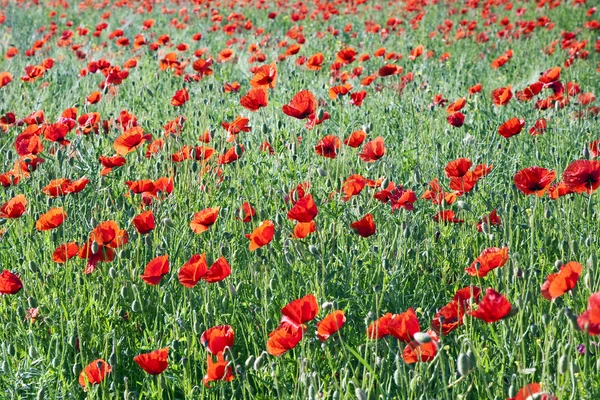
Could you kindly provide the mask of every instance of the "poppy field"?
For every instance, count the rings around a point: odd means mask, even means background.
[[[0,398],[15,399],[224,399],[600,399],[600,124],[600,13],[591,0],[310,0],[306,1],[224,0],[83,0],[0,0]]]

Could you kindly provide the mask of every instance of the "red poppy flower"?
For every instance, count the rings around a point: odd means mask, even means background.
[[[190,98],[188,90],[186,88],[182,88],[184,89],[177,90],[173,96],[171,100],[171,105],[178,107],[183,106]]]
[[[424,193],[421,198],[424,199],[431,200],[433,204],[439,205],[445,201],[449,205],[453,203],[457,198],[457,193],[448,193],[444,191],[437,178],[436,178],[429,182],[428,189]]]
[[[248,126],[249,119],[238,115],[234,121],[230,123],[226,122],[222,122],[222,127],[227,130],[227,142],[232,142],[236,138],[239,133],[244,132],[250,132],[252,127]]]
[[[240,99],[240,103],[242,106],[250,111],[256,111],[267,106],[268,104],[268,100],[267,91],[261,87],[257,87],[249,90],[247,94]]]
[[[317,323],[317,336],[320,341],[324,342],[332,335],[339,331],[346,322],[346,318],[342,310],[336,310],[327,315],[327,316]]]
[[[580,329],[590,335],[600,335],[600,292],[590,294],[588,301],[588,306],[586,311],[585,311],[578,317],[577,322]]]
[[[461,158],[451,161],[446,165],[445,170],[446,175],[448,178],[457,177],[461,177],[465,176],[470,169],[473,164],[468,158]]]
[[[266,245],[272,241],[274,234],[274,225],[271,221],[267,220],[261,223],[251,234],[244,235],[250,240],[249,250],[253,251],[260,247],[262,247]]]
[[[127,130],[121,135],[115,139],[113,147],[117,153],[122,156],[126,155],[141,146],[145,141],[150,139],[152,135],[144,135],[143,128],[136,126]]]
[[[104,176],[111,172],[115,168],[125,165],[126,161],[124,157],[116,155],[118,156],[106,157],[102,156],[98,158],[103,168],[100,175]]]
[[[543,118],[539,118],[541,119],[536,120],[533,126],[529,129],[529,133],[533,136],[535,136],[540,135],[545,133],[547,128],[547,120]]]
[[[228,325],[221,325],[219,326],[211,327],[203,332],[200,339],[201,343],[207,350],[211,354],[215,355],[233,347],[235,339],[234,329]]]
[[[253,77],[250,82],[250,86],[254,87],[266,89],[274,89],[276,85],[277,72],[277,68],[275,63],[270,63],[272,64],[262,66],[257,69]]]
[[[223,165],[232,163],[239,159],[242,155],[244,151],[244,145],[238,145],[230,148],[223,154],[218,157],[217,162],[218,165]]]
[[[311,222],[318,214],[318,210],[311,194],[308,194],[302,198],[297,201],[287,215],[288,219],[294,220],[298,222],[305,223]]]
[[[152,375],[156,375],[160,374],[165,371],[168,366],[168,354],[170,348],[166,347],[161,349],[155,350],[151,352],[138,355],[133,358],[136,363],[147,373]]]
[[[64,221],[67,217],[67,215],[60,206],[57,208],[53,208],[44,214],[42,214],[36,222],[36,229],[40,231],[52,230],[60,226]]]
[[[477,84],[473,86],[468,89],[469,95],[473,95],[482,91],[482,85],[479,83],[477,83]]]
[[[348,146],[353,148],[357,148],[362,144],[366,137],[366,133],[362,130],[359,130],[354,132],[343,141],[344,144]]]
[[[551,301],[561,296],[575,287],[582,272],[582,265],[576,262],[570,262],[561,267],[560,271],[549,275],[541,288],[541,292],[543,297]]]
[[[6,202],[0,206],[0,218],[11,219],[17,218],[21,216],[25,213],[26,209],[27,201],[24,195],[21,194],[14,197]]]
[[[412,341],[414,333],[420,332],[420,325],[413,308],[409,308],[407,311],[402,313],[393,315],[387,326],[388,333],[399,340],[407,343]]]
[[[256,212],[249,202],[244,202],[241,207],[237,210],[236,217],[237,219],[241,220],[245,223],[250,222],[252,219],[256,214]]]
[[[384,140],[380,135],[373,140],[368,142],[363,146],[362,151],[358,154],[362,161],[367,162],[374,162],[378,160],[384,156],[386,149],[384,144]]]
[[[290,104],[282,106],[282,111],[287,115],[299,119],[305,119],[316,113],[316,109],[317,103],[314,96],[310,91],[306,90],[302,90],[295,95],[289,103]]]
[[[465,223],[463,222],[465,221],[455,217],[455,214],[453,210],[442,210],[432,217],[434,221],[438,222],[449,223]]]
[[[231,273],[231,268],[224,256],[220,256],[216,261],[215,260],[205,275],[200,278],[208,283],[212,283],[219,282],[223,280],[228,277]]]
[[[18,276],[7,270],[3,270],[0,274],[0,294],[8,294],[10,295],[18,293],[22,288],[22,283]]]
[[[459,98],[453,103],[452,103],[447,107],[446,112],[449,114],[453,114],[461,110],[466,104],[466,98]]]
[[[432,329],[439,334],[446,335],[463,324],[464,313],[470,309],[470,298],[475,302],[479,302],[480,290],[478,287],[468,286],[457,291],[451,301],[437,312],[434,317],[431,324]]]
[[[178,279],[180,283],[184,286],[189,288],[193,287],[198,283],[200,279],[205,276],[208,270],[208,266],[206,260],[206,256],[204,253],[201,255],[195,254],[183,265],[178,274]]]
[[[66,261],[76,256],[79,250],[79,245],[75,242],[69,242],[71,243],[60,244],[55,250],[52,255],[53,262],[61,264],[66,263]]]
[[[525,386],[519,390],[514,398],[506,399],[509,400],[558,400],[552,393],[542,391],[541,385],[538,383],[532,383]]]
[[[11,73],[7,72],[0,72],[0,88],[1,88],[7,85],[13,80],[13,76]]]
[[[85,390],[88,384],[93,385],[100,384],[105,378],[107,374],[111,372],[112,367],[105,362],[103,359],[98,359],[93,361],[84,368],[80,373],[78,381],[80,385]]]
[[[412,364],[418,362],[429,362],[433,360],[437,353],[439,343],[439,339],[436,333],[432,330],[428,330],[427,333],[431,340],[430,342],[424,343],[420,343],[414,340],[404,347],[402,357],[406,364]]]
[[[469,268],[464,269],[468,275],[480,277],[485,277],[492,269],[499,268],[505,265],[509,258],[509,250],[507,247],[499,248],[494,247],[485,249],[471,264]]]
[[[512,88],[510,85],[507,87],[503,87],[496,89],[492,91],[492,98],[493,104],[497,106],[501,106],[505,105],[509,102],[512,97]]]
[[[534,194],[540,197],[542,197],[556,177],[556,172],[539,167],[535,166],[523,169],[517,172],[514,177],[514,183],[519,190],[527,195]]]
[[[311,294],[309,294],[301,298],[294,300],[282,308],[281,312],[283,316],[281,322],[291,324],[298,326],[315,318],[318,313],[319,309],[315,296]]]
[[[326,158],[335,159],[337,156],[337,152],[341,146],[341,140],[337,137],[333,135],[327,135],[320,140],[314,148],[316,153]]]
[[[214,362],[212,356],[209,354],[207,354],[207,370],[206,374],[203,378],[203,382],[206,387],[210,387],[209,384],[211,382],[221,380],[228,382],[232,381],[234,378],[232,366],[225,360],[222,352],[217,354],[217,362]]]
[[[86,104],[90,105],[91,104],[95,104],[99,102],[101,100],[102,96],[100,92],[98,91],[93,91],[86,99]]]
[[[387,313],[375,321],[370,324],[367,329],[367,337],[373,340],[382,338],[389,335],[388,327],[393,317],[393,313]]]
[[[350,227],[357,233],[361,236],[366,238],[376,233],[376,228],[372,214],[367,214],[361,219],[350,224]]]
[[[478,232],[483,232],[483,225],[484,223],[488,225],[488,226],[501,225],[501,220],[497,214],[497,210],[493,210],[489,215],[485,216],[477,223],[476,228]]]
[[[402,67],[398,67],[397,65],[393,64],[387,64],[383,66],[378,70],[378,74],[380,77],[384,77],[397,74],[401,74],[403,70]]]
[[[476,309],[469,312],[469,315],[482,320],[489,324],[500,320],[506,317],[511,312],[511,304],[503,295],[490,288],[488,288],[484,297],[478,304]]]
[[[365,178],[358,174],[353,174],[346,179],[342,185],[342,191],[345,194],[342,199],[343,201],[347,201],[361,192],[365,186],[367,182]]]
[[[348,84],[344,84],[346,85],[335,86],[330,88],[328,92],[329,98],[334,101],[340,96],[342,96],[348,94],[352,89],[352,85]]]
[[[525,120],[517,118],[512,118],[502,124],[498,129],[498,133],[502,136],[507,138],[511,137],[520,133],[525,125]]]
[[[539,82],[546,84],[550,84],[551,83],[559,80],[562,68],[557,66],[545,71],[539,79]]]
[[[297,223],[294,227],[294,232],[293,230],[292,238],[297,239],[302,239],[307,237],[310,233],[315,232],[317,228],[315,222],[313,221],[309,221],[311,222],[301,223],[302,222]]]
[[[152,231],[155,227],[155,221],[154,216],[152,210],[147,211],[142,213],[134,217],[132,221],[138,232],[142,235]]]
[[[276,329],[269,334],[269,338],[267,342],[266,347],[268,354],[278,357],[284,354],[289,350],[294,348],[301,340],[305,329],[301,326],[283,322]]]
[[[390,201],[392,211],[402,208],[406,210],[410,211],[414,210],[414,203],[418,200],[415,192],[409,189],[409,190],[404,189],[401,185],[391,190],[389,196],[389,203]]]
[[[367,95],[367,93],[364,89],[360,91],[356,92],[350,94],[350,99],[351,97],[350,104],[351,104],[357,107],[358,107],[362,106],[363,102]]]
[[[197,234],[200,234],[208,230],[216,221],[218,217],[220,208],[218,206],[213,208],[208,208],[195,213],[190,224],[192,231]]]
[[[594,160],[578,160],[571,163],[565,170],[563,174],[563,182],[567,188],[573,192],[578,193],[586,192],[590,194],[594,192],[600,185],[600,161]]]
[[[457,112],[453,114],[452,114],[447,117],[447,122],[451,125],[457,128],[463,127],[465,119],[465,115],[461,112]]]
[[[323,54],[319,52],[309,57],[305,65],[308,69],[313,70],[319,70],[322,68],[322,64],[324,61],[324,56]]]
[[[150,261],[146,266],[143,275],[141,275],[142,279],[147,283],[151,285],[158,285],[163,277],[169,272],[169,267],[168,254],[163,256],[159,256]]]

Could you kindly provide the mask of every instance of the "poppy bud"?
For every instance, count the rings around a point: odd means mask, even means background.
[[[123,299],[127,299],[129,297],[130,293],[128,287],[129,286],[124,286],[121,288],[120,295]]]
[[[573,325],[574,328],[578,330],[580,330],[579,326],[577,322],[577,315],[575,315],[571,309],[565,307],[563,310],[563,311],[565,315]]]
[[[110,365],[116,365],[117,363],[117,356],[115,352],[115,351],[114,347],[108,359]]]
[[[562,260],[556,260],[554,264],[555,268],[556,269],[558,270],[564,265]]]
[[[255,359],[253,366],[253,369],[256,371],[260,370],[264,364],[264,353],[261,353],[261,355]]]
[[[135,299],[132,303],[131,307],[133,312],[138,312],[142,309],[141,308],[138,301],[136,300]]]
[[[236,287],[232,284],[229,285],[229,290],[232,297],[235,297],[236,295]]]
[[[324,117],[324,110],[322,109],[321,108],[318,112],[317,117],[319,121],[323,119]]]
[[[60,361],[61,361],[58,357],[54,357],[51,362],[51,366],[55,369],[58,369],[60,365]]]
[[[98,254],[99,250],[99,244],[95,241],[93,241],[91,247],[91,251],[94,255]]]
[[[317,171],[319,175],[319,176],[323,177],[327,176],[327,172],[323,169],[320,166],[318,169],[317,167]]]
[[[510,318],[516,315],[519,311],[519,307],[511,306],[511,308],[508,314],[504,317],[505,319]]]
[[[367,400],[368,398],[367,394],[360,388],[356,387],[358,388],[355,388],[355,395],[357,399],[358,400]]]
[[[470,206],[466,202],[459,200],[457,203],[457,207],[462,210],[466,210],[468,211],[470,210]]]
[[[8,220],[0,218],[0,225],[4,225],[7,221]]]
[[[20,304],[17,308],[17,315],[18,315],[20,319],[25,319],[26,313],[24,309]]]
[[[71,335],[68,339],[68,343],[70,347],[75,347],[75,346],[77,342],[77,337],[75,335]]]
[[[590,159],[590,152],[588,148],[586,146],[583,150],[583,158],[586,159]]]
[[[29,357],[33,359],[35,359],[37,356],[37,352],[34,346],[32,344],[29,348],[28,353]]]
[[[508,392],[508,396],[509,398],[513,398],[516,397],[517,391],[517,389],[514,384],[511,384],[509,387]]]
[[[175,226],[173,222],[170,218],[164,218],[162,221],[162,223],[166,226],[170,228],[174,228]]]
[[[38,304],[35,298],[33,297],[29,297],[27,301],[28,301],[28,304],[29,308],[37,308],[38,306]]]
[[[28,265],[29,271],[33,273],[37,273],[39,270],[37,265],[33,260],[29,261]]]
[[[144,242],[145,246],[150,247],[152,246],[152,237],[149,235],[148,235],[144,237]]]
[[[430,343],[432,340],[428,333],[422,332],[416,332],[413,336],[414,340],[421,344]]]
[[[15,354],[15,348],[12,344],[8,344],[7,348],[7,352],[9,356],[13,357]]]
[[[91,226],[95,227],[96,226],[98,225],[98,222],[93,216],[90,221]]]
[[[268,134],[270,131],[270,129],[268,125],[264,123],[263,123],[262,127],[262,131],[264,134]]]
[[[457,359],[457,369],[460,375],[464,376],[468,375],[471,371],[471,365],[470,360],[467,354],[463,353],[460,353]]]
[[[592,271],[596,269],[597,263],[597,258],[595,254],[591,254],[589,258],[587,259],[586,264],[587,268]]]
[[[550,316],[548,314],[544,313],[542,316],[542,322],[544,325],[548,325],[550,322]]]
[[[117,272],[115,268],[113,267],[112,266],[109,270],[109,276],[113,279],[115,279],[117,275]]]
[[[420,375],[414,375],[409,384],[409,387],[412,392],[415,392],[417,389],[417,384],[418,386],[420,379],[421,381]]]
[[[567,371],[568,373],[568,367],[569,361],[567,355],[562,355],[559,359],[557,369],[559,374],[565,374]]]
[[[310,253],[315,256],[320,256],[320,252],[319,252],[318,248],[313,245],[309,245],[309,247],[308,248]]]
[[[245,362],[245,367],[248,369],[253,365],[255,358],[253,355],[250,355]]]
[[[336,390],[335,390],[332,395],[332,400],[339,400],[339,392]]]

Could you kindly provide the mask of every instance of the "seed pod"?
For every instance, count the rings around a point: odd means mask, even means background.
[[[137,313],[137,312],[141,311],[141,308],[139,302],[136,300],[134,300],[131,305],[131,307],[132,311]]]
[[[459,373],[461,376],[465,376],[469,374],[471,370],[471,363],[468,355],[464,353],[460,353],[457,359],[457,369]]]
[[[355,395],[357,399],[358,400],[367,400],[368,398],[367,394],[360,388],[356,387],[355,390]]]
[[[563,355],[559,358],[557,368],[559,374],[564,374],[568,372],[569,361],[567,355]]]

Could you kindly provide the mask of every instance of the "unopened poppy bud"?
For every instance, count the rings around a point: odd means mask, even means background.
[[[324,117],[324,110],[322,109],[321,108],[318,112],[317,116],[318,120],[322,120]]]
[[[25,309],[20,305],[17,308],[16,312],[20,319],[24,319],[26,315]]]
[[[590,157],[590,152],[588,148],[586,147],[584,147],[583,152],[583,158],[585,159],[589,159]]]
[[[4,225],[7,221],[6,219],[0,218],[0,225]]]
[[[38,304],[35,298],[33,297],[29,297],[27,301],[28,301],[28,304],[29,308],[37,308],[38,306]]]
[[[401,372],[399,369],[395,369],[393,376],[394,382],[396,386],[401,386],[402,382],[402,377]]]
[[[259,357],[258,356],[254,362],[253,367],[253,369],[256,371],[260,370],[264,364],[264,353],[262,353]]]
[[[115,279],[117,275],[117,272],[115,268],[113,267],[112,266],[109,270],[109,276],[113,279]]]
[[[509,398],[513,398],[516,397],[517,391],[517,389],[514,384],[511,384],[509,387],[508,392],[508,396]]]
[[[470,206],[465,202],[460,200],[458,201],[457,202],[457,207],[462,210],[470,210]]]
[[[116,365],[117,363],[117,356],[114,349],[113,350],[110,355],[108,359],[109,364],[112,365]]]
[[[550,322],[550,316],[548,314],[544,313],[542,316],[542,322],[544,325],[548,325]]]
[[[315,256],[320,256],[320,252],[319,252],[318,248],[313,245],[309,245],[309,247],[308,248],[310,253]]]
[[[262,131],[264,134],[268,134],[270,131],[270,129],[268,125],[264,123],[263,123],[262,127]]]
[[[99,250],[99,244],[95,241],[93,241],[91,247],[91,251],[93,255],[98,254]]]
[[[317,171],[319,175],[319,176],[323,177],[327,176],[327,173],[323,168],[319,167],[318,169],[317,167]]]
[[[481,226],[482,231],[487,235],[491,234],[490,233],[490,226],[487,222],[483,222]]]
[[[246,359],[245,363],[245,367],[248,369],[253,365],[255,358],[253,355],[251,355]]]
[[[135,299],[132,303],[131,307],[133,312],[138,312],[142,309],[141,308],[138,301],[136,300]]]
[[[229,284],[229,290],[232,297],[235,297],[237,292],[236,289],[236,288],[233,284]]]
[[[597,257],[595,254],[591,254],[589,258],[587,259],[586,264],[587,268],[592,271],[596,269],[597,263]]]
[[[51,362],[52,367],[56,369],[60,366],[60,361],[61,361],[58,357],[54,357]]]
[[[32,260],[30,261],[29,262],[28,267],[31,273],[36,273],[40,270],[39,269],[36,263]]]
[[[380,186],[381,189],[386,189],[389,184],[389,178],[385,177],[387,178],[384,178]]]
[[[511,308],[509,312],[506,316],[505,318],[510,318],[516,315],[519,311],[519,307],[513,306],[511,306]]]
[[[559,358],[557,368],[559,374],[565,374],[567,371],[568,373],[568,367],[569,361],[567,355],[563,355]]]
[[[356,387],[358,388],[355,388],[355,395],[357,399],[358,400],[367,400],[368,398],[367,394],[360,388]]]
[[[464,376],[468,375],[471,371],[471,363],[469,358],[468,355],[464,353],[460,353],[457,359],[457,369],[460,375]]]
[[[555,269],[559,269],[564,265],[562,260],[556,260],[554,264],[555,268]]]
[[[145,246],[149,247],[152,246],[152,237],[150,235],[146,235],[144,238],[144,242]]]
[[[15,348],[12,344],[8,344],[7,348],[7,352],[9,356],[13,357],[15,354]]]
[[[565,315],[573,325],[574,328],[578,330],[580,330],[579,326],[577,322],[577,315],[573,313],[573,311],[569,308],[565,307],[563,310],[563,311]]]
[[[173,222],[170,218],[167,217],[162,220],[162,223],[166,226],[170,228],[174,228],[175,226]]]
[[[429,343],[433,340],[432,339],[428,333],[424,332],[416,332],[413,336],[414,340],[421,344]]]
[[[72,370],[73,374],[77,376],[79,373],[81,369],[81,367],[79,363],[75,363],[74,365],[73,363]]]

